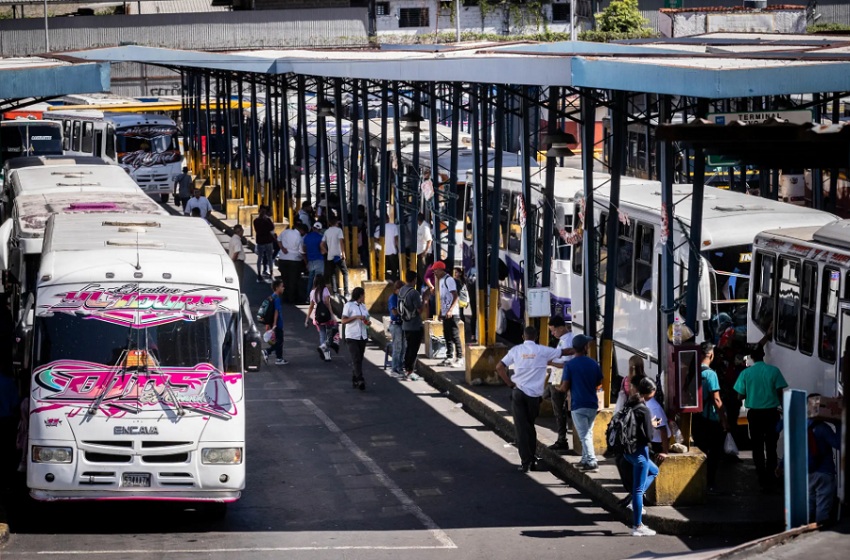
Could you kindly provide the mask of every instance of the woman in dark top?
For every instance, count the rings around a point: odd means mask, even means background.
[[[642,524],[644,494],[658,474],[658,468],[651,460],[649,454],[649,448],[652,437],[654,420],[645,402],[655,395],[656,387],[655,383],[649,378],[642,378],[637,385],[637,394],[630,398],[625,406],[633,408],[636,428],[636,453],[625,453],[624,457],[633,467],[633,474],[634,484],[632,492],[633,525],[632,536],[653,536],[656,532]]]

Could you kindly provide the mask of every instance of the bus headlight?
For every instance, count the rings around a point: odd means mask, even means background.
[[[32,460],[36,463],[71,463],[73,458],[72,448],[66,447],[56,447],[34,446],[32,448]]]
[[[202,448],[202,464],[240,464],[242,461],[242,448]]]

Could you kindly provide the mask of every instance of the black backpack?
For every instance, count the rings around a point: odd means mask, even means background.
[[[330,322],[332,318],[332,315],[326,304],[324,303],[323,299],[320,295],[316,302],[315,311],[315,317],[316,323],[320,324],[325,324]],[[317,295],[314,290],[314,300]]]
[[[267,325],[272,325],[274,321],[275,306],[274,305],[274,295],[270,295],[262,302],[258,310],[256,318],[258,322]]]
[[[413,320],[416,314],[416,309],[408,301],[409,297],[413,292],[414,288],[407,286],[403,294],[399,291],[399,313],[402,320],[406,322]]]
[[[606,430],[606,439],[609,450],[617,454],[634,454],[637,450],[637,425],[633,407],[629,406],[624,406],[621,410],[615,413]]]

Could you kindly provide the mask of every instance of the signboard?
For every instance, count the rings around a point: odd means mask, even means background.
[[[743,123],[752,124],[762,123],[772,119],[776,119],[795,124],[804,124],[812,122],[812,114],[811,110],[789,110],[785,111],[761,111],[726,113],[708,113],[707,118],[714,123],[720,125],[725,125],[735,121],[739,121]],[[733,166],[738,164],[738,161],[721,155],[708,155],[707,160],[707,166]]]
[[[684,0],[665,0],[664,4],[664,8],[671,9],[680,9],[684,7]]]
[[[551,312],[550,291],[549,287],[536,287],[527,289],[526,298],[526,309],[527,317],[535,318],[538,317],[546,317],[550,316]]]

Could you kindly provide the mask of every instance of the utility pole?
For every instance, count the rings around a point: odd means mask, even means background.
[[[461,40],[460,12],[460,8],[461,0],[455,0],[455,16],[456,38],[456,42],[460,42]]]

